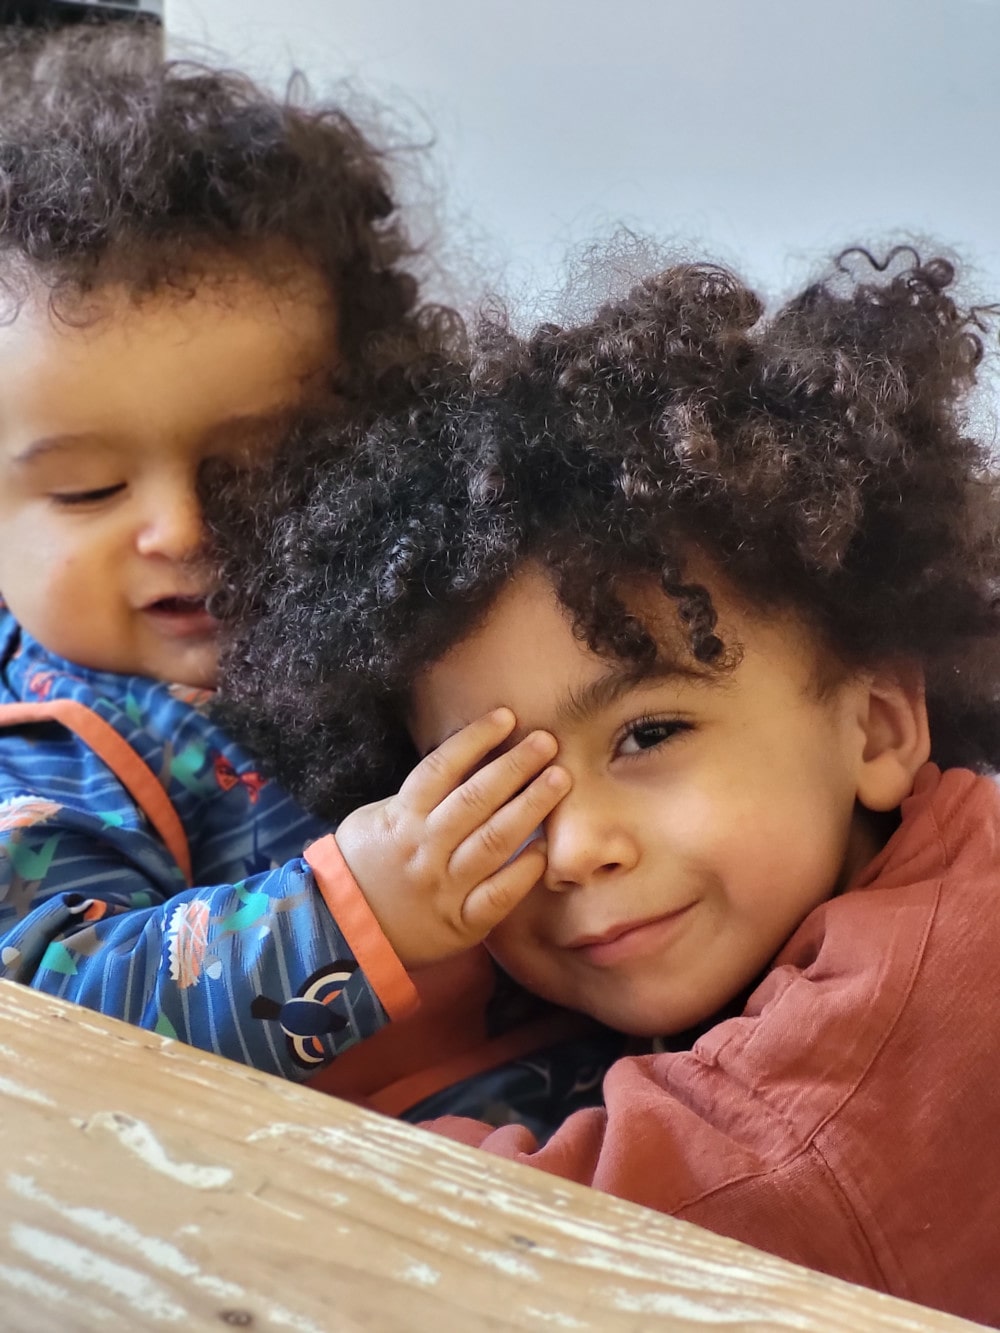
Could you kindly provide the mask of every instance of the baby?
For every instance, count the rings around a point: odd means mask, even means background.
[[[449,338],[458,321],[419,302],[412,248],[395,209],[381,155],[336,106],[284,103],[237,74],[160,61],[155,30],[82,26],[62,35],[7,33],[0,55],[0,586],[0,958],[3,975],[264,1069],[301,1078],[354,1039],[353,1018],[333,1021],[323,1002],[342,989],[344,941],[301,850],[327,828],[260,775],[257,764],[206,713],[216,675],[218,624],[208,610],[197,478],[213,459],[242,460],[268,451],[303,405],[398,402],[425,346]],[[261,998],[291,993],[320,1015],[305,1058],[260,1016]],[[359,977],[350,1014],[384,1016],[379,1000]]]
[[[350,449],[308,465],[298,509],[236,550],[225,577],[235,640],[223,670],[231,717],[312,810],[345,819],[320,853],[347,903],[367,913],[379,963],[488,954],[525,989],[634,1038],[603,1080],[604,1106],[576,1111],[541,1146],[527,1127],[446,1118],[436,1130],[739,1238],[812,1267],[984,1322],[1000,1323],[995,1234],[1000,996],[993,977],[1000,948],[1000,792],[986,775],[1000,764],[1000,510],[990,450],[969,432],[964,411],[982,353],[983,316],[957,307],[950,264],[900,251],[884,265],[857,251],[773,314],[731,273],[707,264],[667,269],[578,328],[543,327],[523,342],[496,325],[483,329],[475,359],[440,366],[420,406],[353,435]]]

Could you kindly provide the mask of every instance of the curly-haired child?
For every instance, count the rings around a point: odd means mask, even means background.
[[[419,303],[412,248],[392,200],[382,156],[338,108],[276,99],[238,74],[161,61],[152,31],[84,26],[59,35],[7,31],[0,58],[0,586],[6,608],[0,615],[0,957],[2,975],[268,1070],[301,1078],[321,1055],[302,1061],[251,1011],[261,995],[297,990],[325,1033],[325,999],[340,987],[343,940],[301,850],[327,828],[259,774],[256,762],[208,717],[205,706],[215,677],[217,625],[205,606],[209,585],[195,555],[203,536],[196,480],[206,460],[266,451],[302,403],[394,401],[426,346],[462,333],[452,316]],[[364,1015],[379,1002],[359,981],[351,1002]]]
[[[706,264],[668,269],[580,328],[543,327],[525,341],[488,327],[469,371],[444,367],[418,411],[370,426],[347,456],[306,467],[299,505],[266,546],[234,552],[228,600],[235,633],[222,670],[231,716],[310,808],[345,819],[313,859],[378,922],[383,960],[426,961],[481,946],[524,988],[631,1035],[635,1051],[611,1065],[600,1107],[578,1110],[540,1147],[526,1127],[445,1118],[434,1127],[467,1142],[676,1215],[827,1272],[982,1321],[1000,1323],[1000,1286],[994,1244],[998,1147],[1000,793],[985,772],[1000,765],[1000,513],[995,466],[963,416],[981,355],[985,315],[957,307],[950,264],[899,252],[885,269],[857,252],[772,315],[731,273]]]

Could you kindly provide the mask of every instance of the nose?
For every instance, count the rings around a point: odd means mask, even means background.
[[[151,487],[146,495],[140,497],[141,510],[136,538],[136,548],[142,556],[160,556],[173,561],[182,561],[194,555],[200,547],[203,535],[203,526],[201,508],[193,482],[176,481]]]
[[[617,809],[604,793],[588,788],[575,779],[574,786],[544,822],[547,863],[542,883],[552,892],[564,892],[590,884],[609,881],[635,867],[639,858],[638,840],[626,811]]]

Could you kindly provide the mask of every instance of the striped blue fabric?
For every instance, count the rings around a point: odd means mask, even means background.
[[[114,773],[80,738],[54,722],[0,730],[0,975],[266,1071],[301,1080],[351,1045],[382,1027],[388,1019],[323,902],[302,851],[327,829],[259,773],[252,758],[206,715],[206,694],[152,680],[87,670],[50,655],[3,611],[0,615],[0,703],[72,698],[110,723],[159,778],[182,822],[191,850],[194,888],[187,885],[176,861]]]

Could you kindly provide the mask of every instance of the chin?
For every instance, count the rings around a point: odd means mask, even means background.
[[[670,1034],[682,1030],[685,1025],[679,1027],[667,1020],[659,1022],[648,1016],[635,1016],[604,1012],[590,1014],[604,1025],[627,1036],[645,1039],[650,1039]]]
[[[214,690],[218,683],[218,653],[212,649],[202,654],[191,654],[178,661],[161,663],[153,674],[162,681],[195,689]]]
[[[682,1033],[699,1025],[712,1016],[714,1009],[695,1006],[679,1008],[675,1006],[651,1005],[640,1010],[633,1006],[597,1005],[586,1006],[586,1013],[608,1027],[631,1037],[649,1039]]]
[[[203,672],[187,672],[161,677],[167,683],[182,686],[193,689],[213,691],[217,688],[218,680],[218,674],[217,669]]]
[[[143,676],[167,685],[175,685],[194,690],[215,690],[218,682],[218,673],[215,666],[200,668],[189,663],[185,664],[161,662],[154,662],[126,666],[118,669],[119,674]]]

